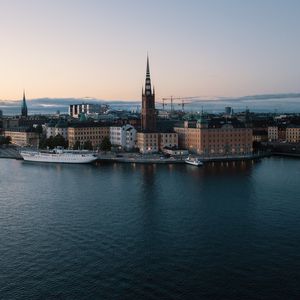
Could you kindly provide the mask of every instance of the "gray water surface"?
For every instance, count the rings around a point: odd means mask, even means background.
[[[0,299],[300,299],[300,159],[269,158],[258,162],[246,162],[209,165],[199,168],[188,165],[137,165],[131,164],[69,165],[34,163],[4,159],[0,160]]]

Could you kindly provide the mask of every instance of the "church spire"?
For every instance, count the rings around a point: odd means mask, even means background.
[[[28,115],[28,111],[27,107],[25,94],[25,90],[23,90],[23,98],[21,110],[21,116],[23,117],[27,117]]]
[[[151,84],[150,72],[149,61],[149,57],[147,53],[147,62],[146,71],[145,88],[145,94],[148,95],[152,95]]]
[[[147,60],[146,75],[146,79],[147,77],[150,78],[150,74],[149,61],[149,57],[147,53]]]
[[[149,57],[147,53],[146,75],[144,92],[143,90],[142,93],[142,106],[141,119],[141,123],[142,131],[147,132],[155,132],[156,130],[156,118],[155,103],[155,99],[154,88],[152,92],[151,83],[150,72],[149,61]]]

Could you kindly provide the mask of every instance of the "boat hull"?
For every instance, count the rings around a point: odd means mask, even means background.
[[[198,166],[198,167],[203,165],[203,162],[199,161],[195,161],[186,159],[185,162],[187,164],[189,164],[194,166]]]
[[[42,153],[24,152],[20,152],[21,155],[25,162],[26,161],[34,162],[53,163],[57,163],[78,164],[86,164],[91,163],[96,160],[97,160],[97,157],[91,154],[46,154]]]

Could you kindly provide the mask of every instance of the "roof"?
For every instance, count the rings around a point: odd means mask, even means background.
[[[205,122],[208,126],[208,128],[220,128],[227,124],[227,125],[231,125],[235,128],[245,128],[245,124],[237,119],[238,118],[229,118],[231,119],[221,117],[217,117],[215,118],[211,118],[206,120]],[[189,123],[188,127],[191,128],[195,128],[198,126],[196,126],[198,121],[189,121]],[[179,127],[183,127],[183,122],[175,124]],[[201,117],[201,123],[203,122]]]

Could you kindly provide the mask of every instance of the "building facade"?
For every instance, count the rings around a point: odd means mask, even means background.
[[[268,129],[268,141],[273,142],[279,142],[286,141],[287,138],[286,133],[287,131],[285,126],[269,126]]]
[[[300,143],[300,125],[288,125],[286,129],[286,141],[290,143]]]
[[[137,146],[139,149],[140,153],[145,154],[157,153],[159,150],[159,133],[152,133],[138,132],[137,135]]]
[[[44,129],[45,127],[46,137],[49,138],[50,138],[50,136],[54,137],[58,135],[59,135],[63,136],[67,141],[68,139],[68,127],[67,122],[63,121],[64,120],[60,120],[57,122],[53,122],[53,121],[46,124],[45,123]]]
[[[118,146],[126,150],[132,150],[136,145],[136,137],[137,132],[136,129],[131,125],[127,124],[123,126],[114,126],[110,127],[110,141],[113,146]]]
[[[71,125],[68,129],[68,134],[69,148],[73,148],[76,142],[79,142],[81,146],[82,145],[86,142],[90,141],[91,142],[94,149],[97,149],[100,145],[105,137],[109,137],[110,133],[110,129],[108,126],[104,126],[92,124],[77,124],[75,125]]]
[[[84,103],[80,104],[75,104],[69,105],[69,115],[74,118],[79,118],[81,114],[86,114],[86,115],[98,113],[99,114],[105,112],[108,108],[108,106],[103,104],[89,103]]]
[[[174,129],[178,134],[179,147],[189,150],[189,152],[198,154],[204,157],[223,157],[230,156],[232,157],[252,154],[252,129],[245,127],[238,122],[222,120],[215,120],[212,122],[207,121],[203,117],[191,126],[188,121],[185,122],[183,127],[175,127]]]
[[[175,149],[178,148],[178,134],[173,132],[168,132],[170,133],[159,133],[159,150],[162,151],[166,148],[171,148]]]
[[[137,148],[139,148],[140,153],[145,154],[157,153],[158,151],[164,152],[165,149],[178,149],[178,134],[176,133],[148,133],[141,132],[137,133]]]
[[[33,147],[37,147],[39,142],[39,137],[38,133],[30,131],[27,130],[29,129],[23,128],[15,128],[13,129],[5,129],[3,133],[5,137],[10,137],[11,139],[11,143],[14,145],[22,147],[27,146]]]

